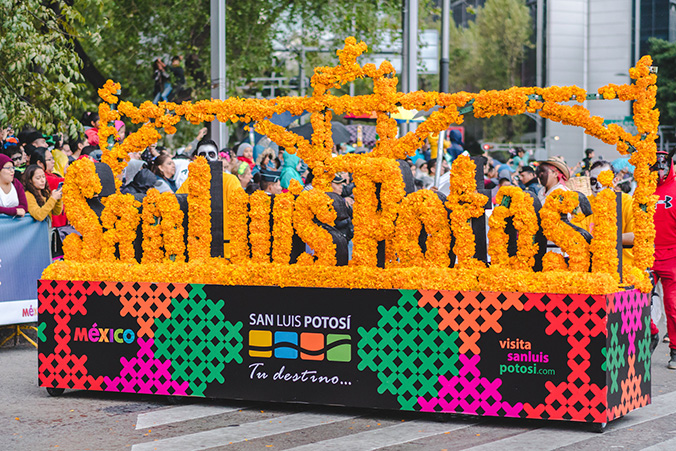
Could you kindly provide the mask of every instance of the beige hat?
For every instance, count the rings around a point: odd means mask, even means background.
[[[545,160],[538,162],[541,164],[545,163],[555,167],[563,174],[565,180],[568,180],[570,177],[570,171],[563,157],[559,156],[553,156]]]

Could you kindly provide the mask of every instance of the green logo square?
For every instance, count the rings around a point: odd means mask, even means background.
[[[327,361],[350,362],[351,360],[351,336],[346,334],[328,334],[326,340],[327,349],[326,355]]]

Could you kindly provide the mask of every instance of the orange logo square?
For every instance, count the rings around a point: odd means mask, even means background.
[[[324,349],[325,345],[324,334],[318,333],[301,333],[300,337],[301,359],[306,360],[324,360]]]

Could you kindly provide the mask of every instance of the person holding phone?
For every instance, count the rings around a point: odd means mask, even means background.
[[[34,150],[30,157],[30,165],[36,165],[44,170],[48,191],[53,191],[58,189],[58,185],[64,181],[64,179],[53,173],[54,165],[54,159],[52,153],[47,148],[39,147]],[[56,228],[65,226],[69,223],[65,211],[58,215],[52,214],[52,227]]]
[[[47,185],[47,180],[45,172],[42,168],[37,165],[30,165],[24,173],[23,180],[28,208],[28,212],[36,221],[43,221],[48,217],[51,219],[53,215],[58,215],[63,212],[62,187],[63,182],[59,182],[58,188],[50,191]]]

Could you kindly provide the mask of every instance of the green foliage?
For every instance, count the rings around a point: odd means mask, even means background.
[[[0,124],[10,124],[16,129],[26,126],[33,126],[48,134],[58,130],[74,134],[81,127],[72,113],[81,103],[79,95],[83,87],[83,78],[79,71],[80,59],[73,48],[72,23],[82,23],[83,19],[78,8],[71,7],[64,1],[56,0],[49,2],[38,0],[16,0],[0,2],[0,67]],[[83,6],[93,4],[93,1],[82,1]]]
[[[293,52],[303,45],[331,49],[341,48],[345,36],[354,35],[372,45],[380,38],[383,29],[398,27],[401,3],[397,0],[344,0],[328,2],[321,0],[226,1],[226,55],[228,90],[229,95],[246,94],[237,89],[249,79],[269,76],[273,71],[280,75],[297,76],[298,54]],[[83,40],[84,49],[104,76],[122,84],[122,99],[138,104],[153,98],[152,61],[160,56],[167,62],[174,54],[183,56],[187,87],[192,89],[192,100],[210,98],[210,0],[185,0],[178,4],[173,0],[101,0],[98,7],[85,10],[86,25],[95,27],[100,38]],[[305,63],[306,74],[310,75],[315,64],[335,64],[337,58],[333,50],[330,55],[307,52]],[[99,102],[93,85],[89,92],[90,107]],[[186,133],[185,139],[177,137],[179,142],[191,139],[197,128],[192,131],[179,129],[178,134]],[[286,69],[293,66],[293,73]]]
[[[479,78],[483,85],[482,89],[503,89],[516,85],[520,80],[520,66],[525,56],[526,49],[529,45],[532,29],[530,13],[523,0],[489,0],[477,12],[476,26],[478,33],[479,58],[478,60]]]
[[[152,62],[159,56],[169,65],[171,56],[183,55],[194,60],[196,65],[195,69],[185,71],[194,74],[190,79],[194,87],[196,78],[198,87],[203,90],[207,85],[209,69],[209,0],[184,0],[178,7],[176,1],[162,0],[145,1],[125,0],[101,0],[98,8],[89,8],[84,13],[87,25],[96,27],[99,39],[86,39],[81,42],[85,50],[104,77],[122,83],[122,98],[138,104],[146,100],[151,100],[153,95],[153,73]],[[100,102],[96,93],[97,86],[90,86],[90,100],[94,103]]]
[[[521,84],[521,64],[525,58],[527,49],[532,46],[530,41],[532,30],[531,16],[524,0],[487,0],[484,6],[476,9],[476,21],[470,23],[466,29],[451,28],[450,74],[449,79],[453,91],[465,90],[475,92],[482,90],[500,90]],[[483,121],[484,137],[492,141],[509,140],[525,131],[527,120],[524,116],[496,117]]]
[[[182,55],[187,84],[194,100],[210,97],[210,0],[93,0],[6,0],[0,3],[0,58],[0,123],[10,123],[16,127],[29,124],[49,132],[59,129],[73,133],[80,127],[75,118],[85,109],[94,109],[99,102],[97,86],[84,84],[83,72],[89,81],[96,79],[87,71],[75,50],[81,43],[85,60],[90,59],[100,79],[112,79],[123,84],[121,99],[139,104],[153,97],[152,61],[159,56],[167,61],[174,55]],[[340,48],[345,37],[352,35],[366,42],[373,51],[385,34],[398,32],[401,24],[401,0],[259,0],[261,1],[226,1],[226,37],[228,92],[234,93],[243,80],[277,74],[296,77],[299,58],[297,51],[304,46],[333,50],[329,53],[307,51],[304,67],[305,76],[310,76],[315,65],[336,64],[335,48]],[[484,7],[476,9],[476,22],[463,30],[452,28],[450,77],[452,90],[502,89],[519,84],[519,69],[531,33],[530,16],[523,0],[488,0]],[[520,127],[513,120],[499,126],[488,124],[491,137],[514,135]],[[421,1],[421,22],[428,22],[434,11],[434,1]],[[371,92],[369,80],[356,82],[357,94]],[[189,128],[180,131],[190,139],[196,131]]]
[[[653,59],[653,64],[659,68],[657,82],[657,107],[660,112],[660,123],[666,125],[672,125],[676,123],[676,43],[654,38],[650,38],[650,53]]]
[[[101,39],[83,42],[85,49],[105,76],[123,84],[123,98],[137,103],[150,99],[153,91],[152,61],[157,57],[169,58],[174,55],[183,55],[188,85],[194,89],[194,98],[208,98],[210,94],[210,0],[184,0],[178,8],[174,0],[102,0],[100,8],[85,12],[87,24],[98,24]],[[299,49],[301,45],[314,46],[324,43],[326,48],[341,48],[344,37],[353,34],[371,44],[379,37],[383,27],[393,26],[399,19],[388,14],[400,8],[400,2],[391,0],[366,0],[326,2],[322,0],[261,0],[256,2],[238,1],[226,2],[226,54],[228,90],[232,95],[242,79],[267,76],[273,71],[283,74],[286,61],[274,57],[273,52],[282,48]],[[286,55],[295,60],[296,56],[291,53]]]

